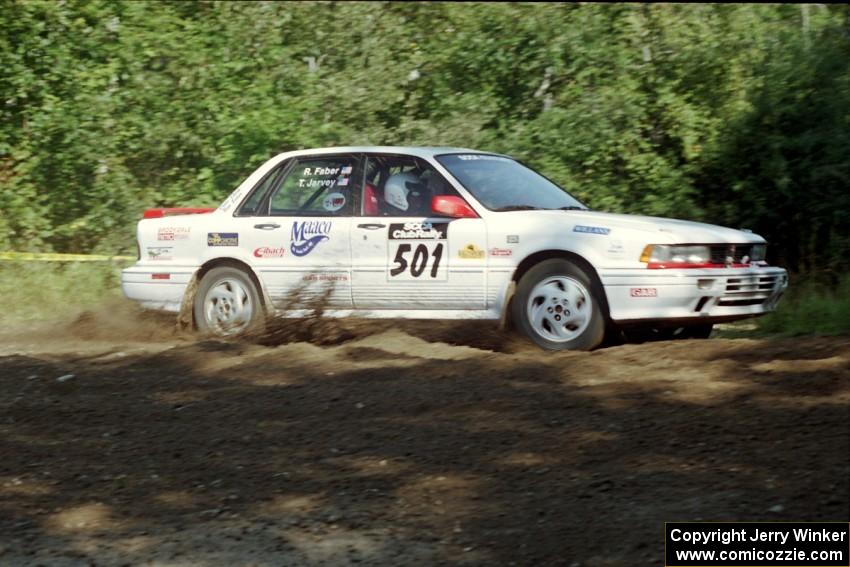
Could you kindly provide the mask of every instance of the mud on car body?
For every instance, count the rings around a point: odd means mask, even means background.
[[[139,262],[121,273],[124,294],[151,309],[190,312],[198,330],[217,335],[238,335],[262,328],[267,316],[299,317],[321,298],[325,316],[344,317],[506,320],[540,346],[549,349],[590,349],[600,344],[607,329],[638,327],[670,330],[683,336],[707,337],[713,324],[772,312],[787,285],[786,271],[765,264],[766,240],[752,232],[681,220],[594,212],[542,175],[507,156],[460,148],[339,147],[283,153],[269,160],[246,179],[217,209],[151,209],[138,224]]]

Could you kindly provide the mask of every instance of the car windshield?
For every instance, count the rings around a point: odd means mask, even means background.
[[[558,186],[533,170],[512,159],[500,156],[481,154],[445,154],[435,158],[483,205],[493,211],[575,209],[584,210],[588,208]]]

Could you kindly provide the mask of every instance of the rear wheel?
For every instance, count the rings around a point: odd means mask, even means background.
[[[242,336],[260,331],[264,328],[265,315],[256,286],[249,275],[237,268],[229,267],[219,267],[212,269],[203,276],[194,299],[194,317],[198,330],[204,334],[225,337]]]
[[[531,268],[521,279],[512,303],[512,318],[518,328],[537,345],[550,350],[589,350],[599,345],[604,338],[605,324],[599,292],[590,277],[581,269],[570,262],[560,259],[550,259],[542,262]]]

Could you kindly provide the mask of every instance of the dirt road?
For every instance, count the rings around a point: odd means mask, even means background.
[[[314,322],[281,332],[266,346],[197,340],[173,335],[166,324],[141,320],[120,326],[109,317],[93,316],[71,325],[6,334],[0,345],[0,565],[156,565],[160,566],[303,565],[528,565],[625,566],[662,564],[664,520],[847,520],[850,515],[850,339],[676,341],[613,347],[589,353],[547,354],[479,325],[325,325]]]

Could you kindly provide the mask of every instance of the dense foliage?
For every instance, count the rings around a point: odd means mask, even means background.
[[[833,275],[850,268],[850,237],[846,213],[850,204],[850,8],[840,5],[498,4],[436,3],[120,2],[107,0],[71,2],[5,1],[0,16],[0,248],[115,251],[132,248],[133,224],[142,209],[157,205],[216,204],[257,165],[275,153],[293,148],[356,144],[460,145],[510,153],[536,166],[597,209],[692,218],[754,229],[773,242],[773,259],[796,271]]]

